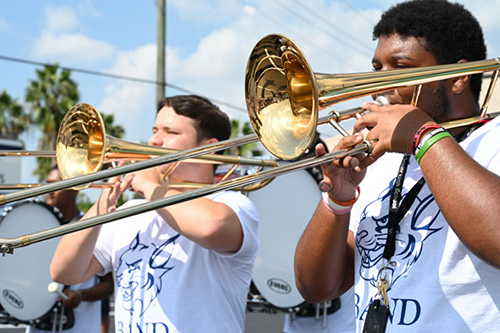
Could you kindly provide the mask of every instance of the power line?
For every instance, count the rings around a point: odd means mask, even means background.
[[[369,17],[366,15],[360,10],[355,6],[350,3],[349,1],[345,0],[339,0],[345,4],[357,13],[357,15],[364,19],[366,21],[371,24],[372,28],[376,24],[374,21],[373,22],[371,17]]]
[[[352,65],[348,63],[343,59],[341,58],[330,50],[314,43],[313,42],[312,43],[310,38],[286,26],[279,22],[273,17],[262,11],[260,11],[256,8],[254,7],[256,11],[258,11],[260,16],[261,16],[274,23],[279,26],[283,27],[289,31],[293,31],[295,35],[300,37],[306,41],[313,45],[320,50],[323,51],[323,54],[327,54],[345,65],[349,67],[353,67]],[[243,3],[248,5],[253,6],[252,4],[245,0],[239,0]]]
[[[299,6],[317,19],[320,19],[324,24],[328,25],[334,29],[340,31],[344,35],[350,38],[352,42],[355,42],[366,50],[361,50],[347,42],[344,41],[332,34],[322,26],[306,18],[295,10],[276,0],[273,1],[285,8],[294,15],[298,17],[307,23],[315,27],[333,39],[361,53],[365,53],[365,51],[371,50],[371,47],[364,43],[360,41],[355,37],[347,33],[337,26],[325,19],[318,15],[308,7],[298,1],[294,0],[293,2]]]
[[[126,76],[115,74],[96,71],[72,67],[63,66],[51,64],[24,59],[0,55],[0,59],[8,61],[21,63],[45,67],[45,66],[52,67],[57,67],[62,69],[85,74],[104,77],[105,77],[148,84],[161,85],[172,88],[179,91],[189,94],[193,94],[200,95],[200,94],[185,88],[166,82],[161,82],[154,80],[145,79]],[[233,105],[229,103],[205,96],[219,105],[223,105],[230,108],[234,109],[238,111],[247,112],[247,110],[243,108]]]

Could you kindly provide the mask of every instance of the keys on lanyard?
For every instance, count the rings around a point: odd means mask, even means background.
[[[376,286],[379,291],[380,295],[382,296],[383,302],[386,307],[390,306],[389,305],[387,294],[388,288],[389,290],[389,285],[388,281],[384,278],[379,277],[378,281],[376,282]]]
[[[389,304],[389,300],[387,294],[389,287],[389,281],[386,279],[387,267],[386,265],[381,271],[381,273],[383,272],[386,274],[380,274],[378,279],[376,285],[378,292],[375,296],[375,298],[368,308],[368,310],[363,328],[363,333],[380,333],[385,332],[386,327],[388,318],[390,314]],[[382,299],[377,298],[379,295]],[[391,264],[389,261],[387,264]]]

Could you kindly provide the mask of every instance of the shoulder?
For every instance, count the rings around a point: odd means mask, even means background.
[[[460,144],[463,148],[470,155],[478,162],[482,165],[488,168],[493,165],[497,166],[500,161],[500,116],[491,120],[476,130],[468,137],[463,141]]]
[[[255,207],[251,200],[245,195],[239,192],[233,191],[222,191],[224,192],[219,192],[211,194],[207,198],[215,202],[223,203],[227,205],[237,213],[242,210],[251,211],[256,211]]]

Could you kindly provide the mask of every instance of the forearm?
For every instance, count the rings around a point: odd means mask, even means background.
[[[329,212],[321,202],[299,241],[295,255],[295,274],[297,287],[306,300],[313,303],[321,302],[337,297],[347,290],[353,283],[353,239],[348,230],[350,214],[344,215],[335,215]]]
[[[70,285],[82,282],[96,274],[99,267],[96,267],[93,257],[93,252],[99,233],[101,226],[95,227],[68,234],[62,237],[57,247],[51,263],[50,270],[53,280],[65,284]],[[94,205],[83,218],[83,219],[96,215],[96,209]]]
[[[111,296],[114,290],[113,285],[107,282],[101,282],[90,288],[84,289],[80,289],[79,292],[81,293],[82,301],[88,301],[88,302],[101,300],[103,299]]]
[[[199,198],[158,209],[157,211],[162,218],[175,230],[187,238],[208,249],[222,251],[235,252],[240,248],[243,240],[243,232],[241,224],[237,215],[233,210],[223,203],[215,202],[206,198]],[[145,198],[149,201],[157,200],[167,197],[173,196],[182,193],[174,189],[167,190],[160,186],[148,188],[144,193]]]
[[[451,138],[441,140],[435,144],[425,153],[420,162],[421,168],[431,191],[450,226],[469,249],[482,259],[500,268],[500,228],[498,228],[498,216],[500,216],[500,207],[497,202],[500,194],[500,177],[484,168],[476,162]]]

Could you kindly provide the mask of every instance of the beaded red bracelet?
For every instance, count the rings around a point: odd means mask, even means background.
[[[411,153],[414,154],[423,133],[428,130],[433,129],[440,128],[441,126],[437,124],[427,124],[429,125],[422,126],[416,133],[414,137],[412,142]]]

